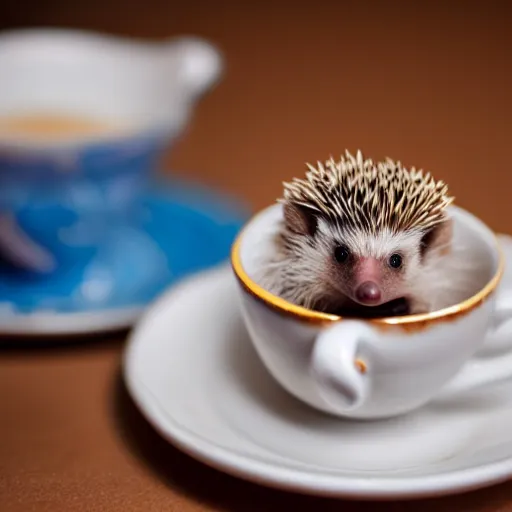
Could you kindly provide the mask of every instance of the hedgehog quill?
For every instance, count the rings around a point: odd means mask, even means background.
[[[359,150],[354,157],[347,151],[337,162],[332,158],[315,166],[309,165],[305,177],[284,184],[284,195],[279,200],[283,209],[283,221],[272,235],[274,252],[263,266],[259,277],[260,283],[272,293],[301,306],[329,313],[380,316],[423,313],[451,305],[470,295],[471,285],[468,271],[458,258],[452,242],[453,226],[446,209],[453,201],[444,182],[436,180],[430,174],[414,168],[407,169],[398,161],[388,158],[380,163],[367,158]]]

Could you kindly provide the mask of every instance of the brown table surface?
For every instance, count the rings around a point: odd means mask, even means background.
[[[99,29],[151,38],[186,33],[200,34],[218,43],[225,53],[227,68],[223,82],[201,103],[186,135],[169,155],[169,165],[185,175],[241,196],[255,209],[270,203],[280,192],[281,180],[303,172],[305,162],[361,147],[375,159],[388,155],[432,171],[450,184],[459,204],[470,209],[499,231],[512,231],[511,204],[510,134],[512,75],[510,64],[512,41],[509,13],[497,4],[433,3],[427,8],[414,7],[412,2],[382,6],[350,2],[321,1],[311,2],[208,2],[190,1],[177,5],[163,1],[80,2],[50,0],[9,5],[1,22],[3,27],[43,24]],[[39,511],[284,510],[285,505],[294,508],[355,511],[364,510],[512,511],[512,483],[452,497],[416,502],[364,503],[335,501],[289,494],[243,482],[206,467],[177,451],[156,435],[133,406],[120,379],[120,361],[125,333],[105,339],[79,341],[43,346],[40,341],[29,347],[18,339],[0,350],[0,511]]]

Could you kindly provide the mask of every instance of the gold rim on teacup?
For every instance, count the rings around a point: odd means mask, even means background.
[[[231,264],[237,278],[243,287],[252,295],[274,309],[289,315],[295,316],[305,321],[317,323],[341,321],[344,317],[312,310],[291,303],[269,292],[255,282],[245,271],[241,261],[240,250],[243,237],[249,225],[260,215],[269,209],[265,208],[251,218],[238,234],[232,247],[231,254]],[[502,277],[504,270],[504,256],[495,233],[491,231],[494,239],[496,251],[498,255],[498,266],[494,275],[482,289],[468,299],[455,305],[428,313],[369,319],[368,322],[379,324],[415,327],[437,320],[449,320],[469,312],[487,299],[496,289]]]

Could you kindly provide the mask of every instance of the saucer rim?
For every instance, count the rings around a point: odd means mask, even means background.
[[[21,336],[25,337],[54,336],[59,338],[63,336],[107,333],[129,329],[140,317],[147,306],[124,308],[107,308],[99,310],[68,313],[39,312],[27,314],[17,314],[0,316],[0,336]]]
[[[162,294],[144,314],[127,339],[122,360],[122,373],[127,390],[144,418],[165,440],[196,460],[210,467],[240,479],[271,488],[303,494],[354,500],[403,500],[436,497],[456,494],[487,487],[504,482],[512,478],[512,457],[477,466],[428,475],[395,477],[389,476],[379,477],[375,471],[370,478],[313,474],[305,470],[280,467],[272,462],[266,462],[236,453],[228,448],[217,446],[184,428],[161,407],[156,399],[138,376],[136,355],[155,316],[159,316],[172,307],[173,299],[184,289],[205,285],[203,277],[211,277],[215,274],[225,274],[223,279],[235,279],[228,264],[222,264],[184,279],[176,286]]]

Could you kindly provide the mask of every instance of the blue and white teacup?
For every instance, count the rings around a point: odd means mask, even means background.
[[[104,128],[86,134],[71,134],[53,139],[17,133],[0,128],[0,256],[2,265],[34,274],[46,275],[86,265],[119,224],[137,222],[137,207],[163,153],[183,130],[200,95],[215,82],[221,72],[221,58],[216,49],[206,42],[192,38],[177,38],[158,44],[71,30],[19,30],[0,35],[0,66],[2,70],[0,85],[0,119],[45,113],[101,120]]]

